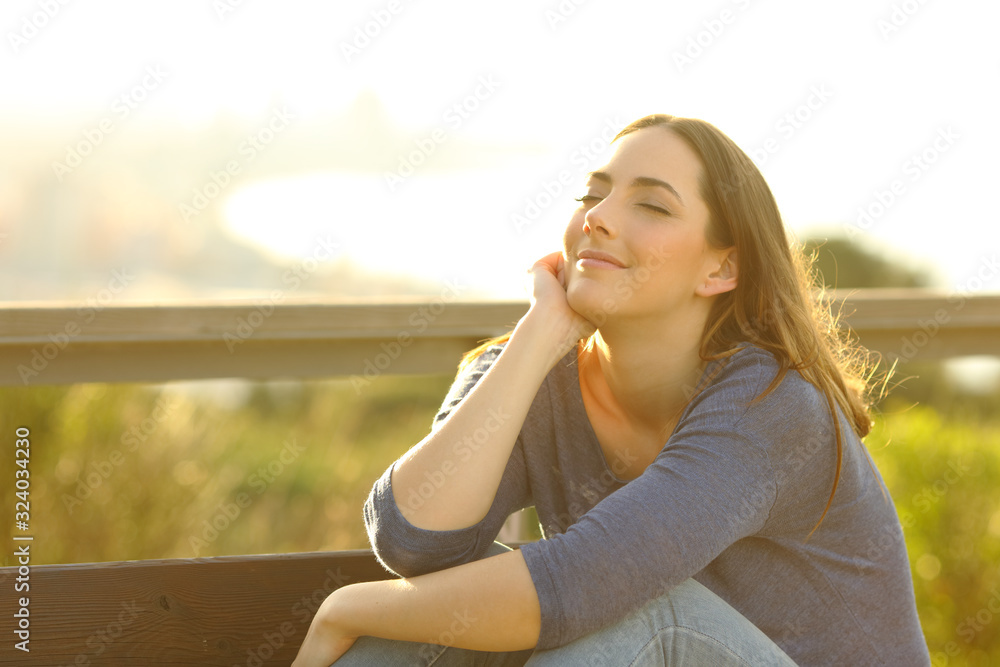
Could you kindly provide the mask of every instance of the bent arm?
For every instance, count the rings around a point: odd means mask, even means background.
[[[531,310],[518,324],[500,355],[471,391],[442,423],[394,464],[391,477],[394,500],[402,515],[414,526],[427,530],[442,531],[466,528],[480,522],[490,509],[517,438],[534,398],[546,375],[569,348],[558,344],[551,335],[552,327],[544,313]],[[420,498],[419,504],[408,499]]]
[[[302,666],[326,665],[344,653],[358,636],[373,636],[387,639],[435,644],[482,651],[515,651],[535,647],[541,624],[539,602],[527,566],[519,551],[512,551],[448,569],[406,579],[360,583],[338,589],[323,602],[313,620],[295,663]]]

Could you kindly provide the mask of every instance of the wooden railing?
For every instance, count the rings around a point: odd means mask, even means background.
[[[0,384],[14,386],[92,382],[149,382],[228,377],[257,378],[311,378],[352,375],[361,379],[384,373],[454,373],[459,356],[483,339],[509,330],[526,311],[527,302],[397,302],[389,303],[348,303],[292,302],[275,305],[228,302],[190,304],[112,305],[96,310],[68,304],[0,304]],[[291,662],[316,607],[329,592],[344,584],[388,577],[368,551],[33,566],[0,568],[0,665],[286,665]],[[921,360],[970,355],[1000,355],[1000,296],[976,296],[915,291],[872,290],[834,296],[843,302],[843,320],[866,346],[889,359]],[[30,654],[15,649],[20,596],[29,596]],[[17,593],[19,578],[31,589]]]
[[[0,304],[0,384],[18,386],[91,382],[148,382],[229,377],[266,379],[322,377],[371,374],[454,373],[459,356],[481,340],[510,330],[528,308],[527,301],[457,302],[416,301],[383,303],[336,303],[300,301],[274,305],[234,302],[209,302],[194,304],[110,305],[98,311],[69,304]],[[1000,295],[975,296],[916,290],[865,290],[832,297],[843,306],[843,324],[850,327],[867,347],[888,357],[925,360],[967,355],[1000,355]]]

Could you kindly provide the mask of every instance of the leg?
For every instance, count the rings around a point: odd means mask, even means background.
[[[532,650],[513,652],[491,652],[452,648],[435,644],[397,641],[374,637],[365,636],[359,638],[353,647],[335,663],[336,667],[522,667],[532,654]],[[496,541],[484,557],[488,557],[511,550],[510,548]]]
[[[770,639],[748,620],[716,595],[695,580],[688,579],[665,595],[651,601],[619,622],[558,648],[536,652],[526,665],[530,667],[664,667],[668,665],[711,665],[721,667],[756,667],[761,666],[794,667],[795,663]]]
[[[335,663],[334,667],[522,667],[531,655],[531,650],[510,653],[477,651],[442,646],[433,644],[397,641],[365,636],[360,638],[350,650]]]

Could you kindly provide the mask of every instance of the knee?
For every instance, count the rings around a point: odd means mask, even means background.
[[[649,601],[636,614],[643,617],[649,625],[658,628],[702,626],[707,623],[709,627],[716,625],[711,621],[718,619],[724,623],[734,620],[731,616],[738,615],[732,607],[716,594],[694,579],[688,578],[662,595]]]

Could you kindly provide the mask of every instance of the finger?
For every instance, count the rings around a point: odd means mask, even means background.
[[[559,259],[563,256],[561,251],[555,251],[547,254],[538,260],[538,262],[542,263],[553,269],[557,267]]]
[[[557,275],[555,268],[551,262],[550,256],[547,256],[535,262],[529,272],[533,273],[537,269],[542,269],[553,275]]]

